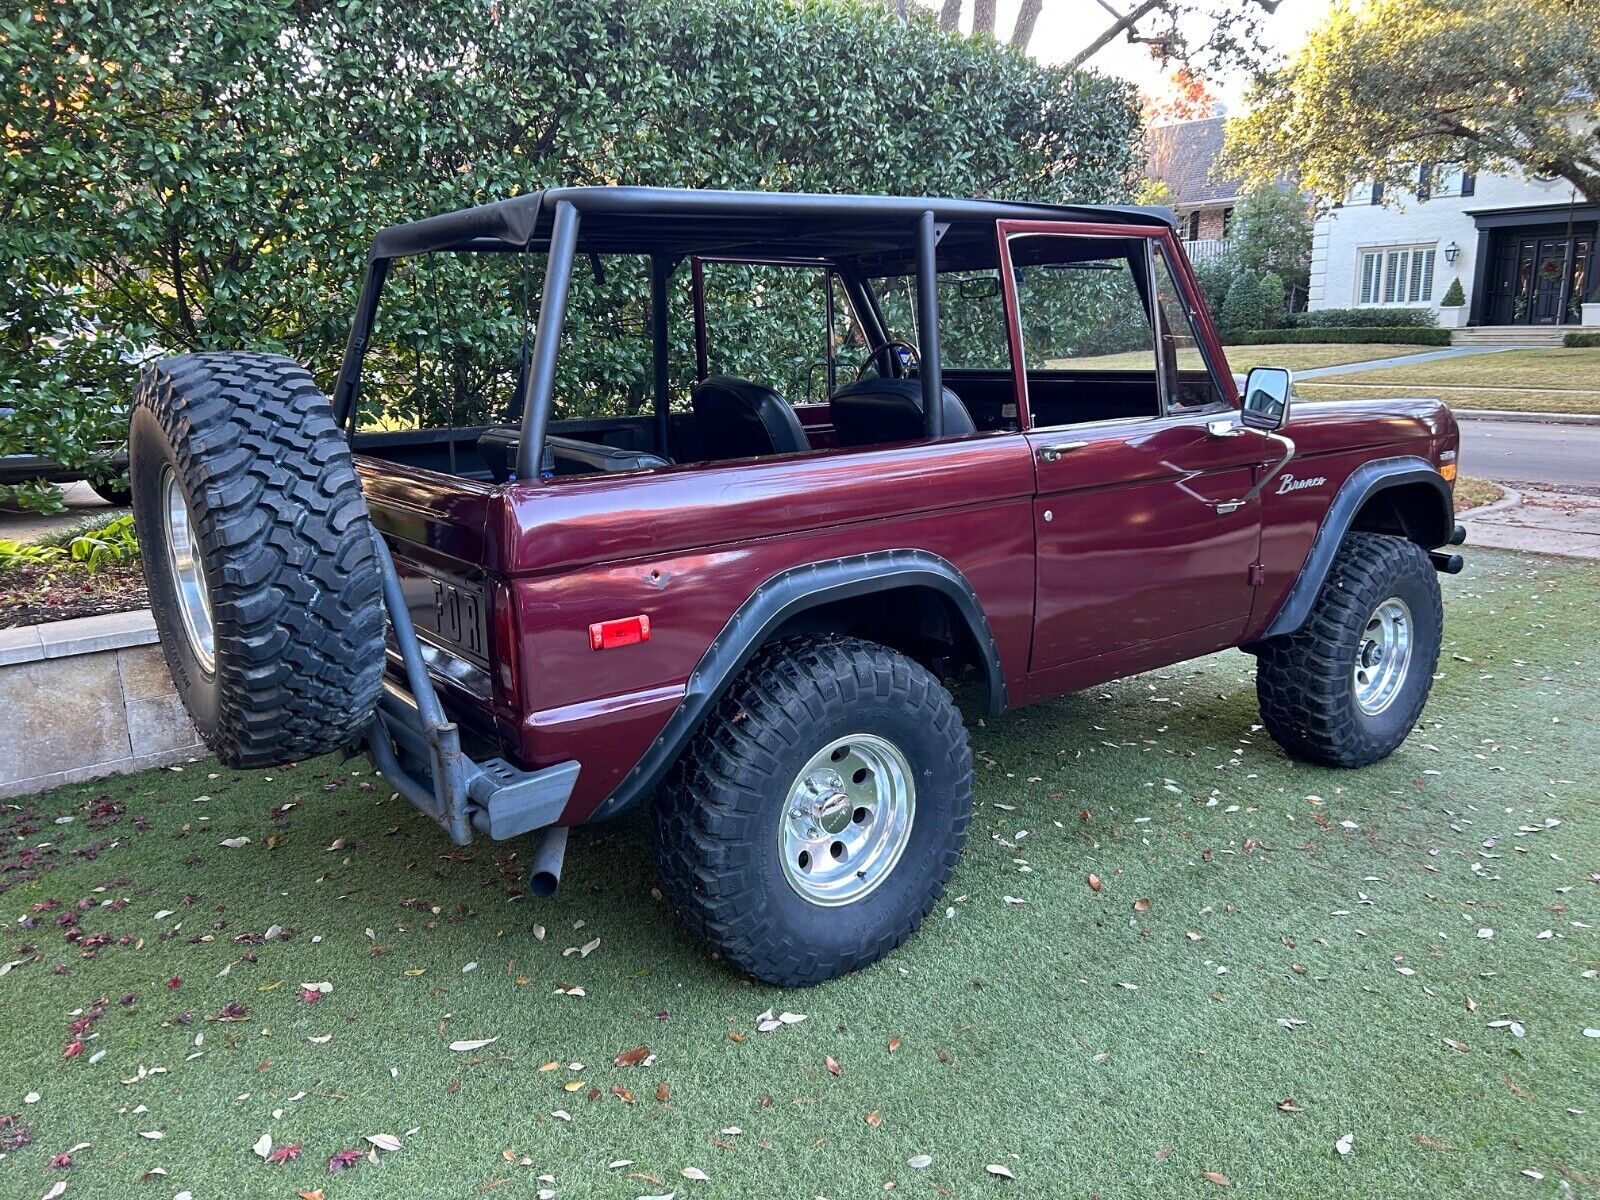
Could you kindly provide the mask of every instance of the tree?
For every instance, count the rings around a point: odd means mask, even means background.
[[[1313,227],[1311,204],[1297,191],[1280,184],[1247,190],[1235,209],[1231,231],[1233,256],[1238,268],[1260,277],[1270,272],[1276,273],[1283,285],[1303,291],[1308,285]]]
[[[1284,67],[1258,80],[1248,96],[1249,114],[1229,124],[1224,169],[1261,184],[1289,175],[1321,197],[1340,198],[1357,182],[1377,179],[1393,195],[1416,187],[1419,163],[1462,163],[1473,169],[1566,178],[1590,203],[1600,203],[1600,6],[1589,0],[1372,0],[1359,8],[1339,0],[1328,18]]]
[[[1266,53],[1259,36],[1261,18],[1275,12],[1282,0],[1240,0],[1209,5],[1193,0],[1119,0],[1120,7],[1107,0],[1096,0],[1112,19],[1071,58],[1069,66],[1080,67],[1120,36],[1130,43],[1150,45],[1152,55],[1164,63],[1199,64],[1206,70],[1253,65]],[[1009,40],[1011,47],[1026,51],[1045,0],[1022,0]],[[973,0],[972,34],[995,37],[997,0]],[[964,0],[939,0],[940,27],[952,32],[959,28]]]
[[[1219,321],[1224,330],[1230,333],[1264,328],[1266,316],[1266,298],[1260,281],[1256,275],[1247,271],[1237,273],[1229,287],[1220,314]]]
[[[941,33],[932,14],[916,8],[903,23],[856,4],[745,0],[445,0],[428,5],[369,6],[336,0],[173,0],[159,4],[35,1],[20,14],[0,18],[0,302],[0,405],[16,411],[0,424],[0,455],[38,446],[69,463],[93,458],[131,392],[138,355],[218,348],[271,349],[305,361],[325,387],[336,372],[370,240],[383,225],[557,184],[636,183],[693,187],[973,195],[1047,201],[1122,199],[1131,189],[1137,108],[1130,84],[1045,64],[989,42]],[[503,319],[505,297],[518,295],[517,256],[483,256],[470,265],[478,292],[498,297],[493,314],[450,263],[398,268],[379,327],[376,367],[392,377],[433,371],[467,391],[483,347],[516,349],[518,322]],[[611,293],[595,287],[594,319],[642,328],[640,314],[606,306]],[[595,355],[581,372],[597,390],[625,371]]]

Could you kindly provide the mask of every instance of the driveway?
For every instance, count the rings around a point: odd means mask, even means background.
[[[66,511],[49,515],[28,511],[14,511],[0,508],[0,538],[19,541],[34,541],[56,530],[76,527],[86,521],[103,517],[107,519],[124,510],[118,510],[96,495],[85,482],[60,485],[67,505]]]

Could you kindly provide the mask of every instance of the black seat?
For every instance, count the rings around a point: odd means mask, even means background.
[[[841,446],[861,446],[918,440],[924,437],[924,412],[921,381],[915,379],[871,378],[857,381],[842,388],[833,395],[830,406],[833,426]],[[968,409],[955,394],[946,387],[943,391],[943,436],[964,437],[977,431]]]
[[[809,451],[812,447],[797,416],[781,395],[765,385],[733,377],[720,375],[707,378],[694,389],[691,398],[696,428],[707,460],[717,461],[766,455]]]

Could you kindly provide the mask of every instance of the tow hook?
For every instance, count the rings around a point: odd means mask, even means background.
[[[558,889],[568,839],[569,829],[563,826],[552,826],[543,831],[532,855],[528,886],[529,893],[538,898],[544,899],[552,897]]]

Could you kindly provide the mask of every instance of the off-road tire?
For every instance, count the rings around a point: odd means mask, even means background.
[[[370,520],[348,447],[326,399],[303,367],[284,357],[253,353],[205,353],[163,359],[143,373],[130,413],[130,477],[144,572],[164,654],[183,701],[208,747],[229,767],[265,766],[305,758],[347,745],[361,734],[373,717],[383,672],[385,618]],[[166,473],[169,469],[183,495],[201,572],[209,594],[214,635],[213,661],[209,670],[184,627],[173,561],[167,550]]]
[[[951,695],[927,669],[885,646],[852,638],[822,636],[778,641],[759,651],[702,726],[655,798],[654,854],[664,895],[688,925],[740,970],[775,985],[800,986],[819,983],[872,963],[903,943],[937,901],[963,853],[972,807],[972,761],[966,731]],[[866,733],[888,740],[905,756],[915,780],[915,813],[904,851],[876,889],[845,905],[813,904],[789,883],[781,864],[777,837],[789,790],[809,758],[835,738]]]
[[[1441,596],[1437,575],[1424,549],[1405,539],[1369,533],[1347,534],[1305,624],[1296,632],[1261,643],[1258,653],[1257,690],[1260,711],[1267,731],[1290,755],[1323,765],[1354,768],[1382,760],[1395,750],[1412,730],[1426,702],[1437,665],[1443,624]],[[1411,615],[1413,645],[1405,677],[1387,708],[1376,714],[1365,713],[1357,702],[1353,673],[1367,623],[1378,606],[1392,596],[1404,601]]]

